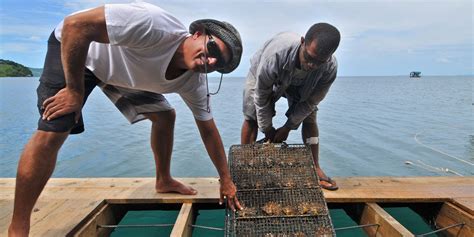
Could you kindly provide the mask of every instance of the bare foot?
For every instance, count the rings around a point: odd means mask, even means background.
[[[161,180],[157,181],[155,188],[158,193],[179,193],[185,195],[193,195],[198,194],[196,190],[189,186],[187,186],[182,183],[178,181],[173,179],[168,179],[170,180],[163,181]]]

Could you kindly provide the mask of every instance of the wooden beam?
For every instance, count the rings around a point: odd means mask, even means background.
[[[107,209],[109,209],[110,208],[108,204],[104,203],[99,207],[97,208],[95,213],[92,213],[92,216],[90,216],[87,222],[83,224],[82,228],[78,228],[78,230],[74,230],[69,233],[68,236],[75,236],[79,237],[88,236],[98,236],[98,230],[97,226],[99,217],[103,215],[104,213],[108,213]],[[105,224],[107,223],[102,223]]]
[[[451,202],[460,208],[472,215],[474,215],[474,195],[473,197],[469,197],[455,198],[452,199]]]
[[[84,223],[81,223],[75,228],[68,233],[67,236],[84,237],[94,236],[100,237],[105,236],[109,236],[113,229],[114,228],[98,228],[98,226],[103,225],[117,225],[123,217],[126,214],[127,210],[120,206],[110,204],[104,201],[91,214],[84,219]]]
[[[372,224],[380,224],[378,231],[376,227],[365,227],[364,229],[366,233],[370,236],[384,237],[407,236],[415,236],[403,226],[389,214],[385,210],[375,203],[366,203],[362,213],[359,225]]]
[[[192,203],[183,203],[183,204],[179,213],[176,221],[170,236],[175,237],[191,237],[192,235],[192,226],[193,222],[195,219],[195,214],[194,209]]]
[[[470,237],[474,236],[474,216],[452,203],[446,201],[443,205],[435,221],[436,225],[439,229],[461,223],[465,224],[462,226],[454,227],[447,229],[444,233],[448,233],[448,236]]]

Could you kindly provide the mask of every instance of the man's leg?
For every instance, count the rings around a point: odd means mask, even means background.
[[[245,119],[242,126],[241,133],[241,144],[250,144],[255,142],[257,138],[258,129],[257,122],[254,120],[249,120]]]
[[[244,119],[241,130],[241,144],[250,144],[254,143],[257,139],[258,131],[258,126],[256,113],[256,109],[254,100],[255,94],[256,80],[250,72],[247,77],[244,89],[243,98],[242,110]]]
[[[9,228],[9,236],[28,236],[30,224],[30,219],[33,208],[39,196],[51,175],[54,169],[58,152],[63,143],[67,137],[69,132],[62,133],[48,132],[38,130],[32,137],[26,145],[20,159],[17,172],[15,193],[14,206],[12,221]]]
[[[320,183],[322,187],[326,187],[329,189],[337,189],[337,185],[335,181],[329,182],[329,178],[324,172],[321,168],[319,162],[319,141],[317,141],[319,137],[319,131],[316,122],[306,122],[308,123],[303,122],[302,135],[303,143],[309,144],[312,153],[317,175],[320,179]]]
[[[156,191],[160,193],[175,192],[187,195],[193,195],[198,192],[191,187],[189,187],[184,185],[171,177],[170,170],[170,165],[174,138],[175,110],[171,110],[169,111],[159,112],[146,114],[146,117],[152,121],[151,138],[151,148],[153,150],[156,168]]]

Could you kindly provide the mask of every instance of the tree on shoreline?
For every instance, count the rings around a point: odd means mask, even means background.
[[[0,77],[32,77],[33,75],[32,71],[28,68],[22,65],[12,61],[8,60],[0,59]]]

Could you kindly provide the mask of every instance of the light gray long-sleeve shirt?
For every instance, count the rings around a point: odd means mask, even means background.
[[[246,90],[251,90],[255,104],[256,116],[259,128],[263,133],[272,128],[272,118],[275,114],[274,107],[276,101],[284,95],[287,96],[286,91],[291,84],[297,70],[296,63],[301,42],[301,37],[295,33],[289,32],[284,32],[277,35],[265,43],[263,47],[251,58],[251,67],[247,77]],[[317,106],[324,98],[337,75],[337,62],[335,56],[332,56],[329,61],[321,65],[316,69],[308,72],[303,80],[303,84],[298,89],[299,96],[298,100],[293,102],[286,114],[288,119],[284,126],[294,130],[297,129],[304,119],[314,111],[317,110]]]

